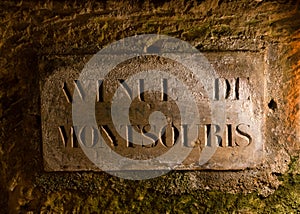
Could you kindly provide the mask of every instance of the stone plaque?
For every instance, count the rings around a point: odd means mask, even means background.
[[[181,163],[177,163],[175,169],[188,169],[237,170],[255,166],[263,161],[264,123],[264,98],[265,76],[264,58],[262,54],[253,52],[208,52],[204,54],[215,70],[218,77],[213,80],[213,100],[209,101],[203,87],[196,82],[188,69],[176,62],[160,57],[151,56],[134,58],[120,64],[109,73],[105,78],[94,81],[97,92],[95,99],[95,114],[98,126],[98,130],[89,129],[85,127],[74,127],[72,120],[72,96],[75,90],[84,100],[84,91],[78,78],[85,62],[79,62],[77,67],[67,61],[66,66],[60,66],[54,67],[52,73],[41,80],[41,88],[43,151],[44,166],[46,171],[69,171],[90,170],[97,171],[101,170],[90,161],[81,148],[82,141],[81,134],[78,138],[75,133],[76,129],[90,140],[90,146],[107,144],[111,150],[124,157],[135,160],[145,160],[159,156],[167,152],[175,145],[178,138],[182,137],[182,147],[189,147],[193,149],[187,158]],[[173,75],[186,85],[194,96],[199,109],[200,119],[198,125],[197,140],[190,140],[185,133],[189,131],[189,124],[182,124],[178,108],[174,99],[167,96],[167,90],[173,90],[181,97],[181,89],[167,79],[161,78],[161,91],[149,92],[145,91],[136,97],[131,97],[133,90],[140,90],[151,78],[138,80],[135,89],[125,83],[131,75],[147,70],[159,70]],[[126,125],[117,128],[127,133],[126,137],[122,137],[116,130],[112,121],[111,112],[112,100],[116,91],[120,86],[123,91],[124,95],[130,97],[132,102],[129,110],[130,126]],[[135,131],[145,135],[149,129],[149,119],[152,113],[157,111],[161,112],[168,121],[163,130],[158,130],[161,134],[150,144],[140,145],[134,144],[135,139],[129,140],[131,131]],[[214,124],[211,119],[210,106],[213,101],[224,110],[225,124]],[[202,150],[216,144],[217,149],[207,162],[201,163]],[[99,138],[100,134],[103,139]]]

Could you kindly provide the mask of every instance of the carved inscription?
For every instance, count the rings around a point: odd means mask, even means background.
[[[250,126],[249,124],[239,123],[241,124],[226,124],[225,134],[220,134],[221,127],[216,124],[199,124],[199,133],[204,133],[204,146],[210,146],[214,143],[218,142],[218,146],[223,147],[246,146],[250,144],[252,140],[249,130]],[[214,91],[216,100],[250,100],[249,87],[249,78],[241,79],[239,77],[230,79],[220,78],[215,80],[215,86]],[[79,129],[78,133],[83,133],[87,128],[86,126],[80,127],[70,127],[70,133],[68,137],[64,126],[58,126],[59,131],[63,145],[66,146],[68,138],[69,139],[71,147],[77,148],[78,144],[74,128]],[[160,131],[159,140],[163,146],[166,146],[165,136],[171,128],[172,132],[171,144],[175,143],[177,139],[174,132],[179,133],[180,130],[185,137],[188,130],[188,124],[184,124],[179,127],[172,125],[163,127]],[[98,130],[94,130],[91,126],[92,141],[100,140],[99,134],[104,134],[109,140],[113,146],[119,145],[114,141],[115,137],[107,125],[99,125]],[[111,100],[104,100],[104,85],[103,80],[98,80],[96,85],[97,89],[97,102],[108,102]],[[163,102],[168,102],[167,89],[168,82],[167,79],[162,79],[161,100]],[[72,100],[71,91],[67,86],[66,82],[64,82],[62,88],[67,103],[71,103]],[[74,80],[73,88],[77,90],[83,102],[85,93],[82,88],[80,81]],[[119,79],[120,85],[124,90],[127,96],[132,100],[132,89],[121,79]],[[145,81],[144,79],[139,79],[138,86],[139,90],[143,91],[142,87]],[[139,102],[145,102],[144,94],[139,92],[138,97]],[[146,126],[141,125],[140,130],[142,134],[146,134]],[[133,147],[133,146],[127,136],[126,142],[127,147]],[[128,134],[133,127],[134,126],[124,126]],[[141,114],[144,116],[140,109],[137,106],[135,114]],[[187,146],[189,140],[185,139],[183,145],[183,146]],[[158,144],[157,142],[153,141],[152,147]],[[80,143],[86,145],[86,143],[80,139]],[[106,116],[110,115],[106,108]],[[91,144],[96,144],[99,142],[94,142]],[[239,87],[241,83],[243,87]],[[236,138],[240,139],[237,142]],[[211,132],[210,138],[208,137]],[[214,140],[215,137],[218,140]]]
[[[159,64],[152,57],[142,62],[136,59],[122,65],[114,70],[104,79],[98,79],[93,82],[96,90],[95,106],[98,129],[90,126],[73,126],[72,121],[72,96],[75,90],[81,101],[85,100],[86,93],[81,82],[77,79],[80,72],[70,68],[58,68],[41,83],[42,89],[43,152],[45,165],[45,169],[50,171],[71,170],[100,170],[91,163],[82,151],[80,145],[92,148],[107,145],[114,151],[123,156],[133,159],[146,159],[156,157],[166,152],[175,145],[180,136],[182,140],[182,147],[194,148],[190,155],[182,164],[178,165],[178,169],[240,169],[254,166],[262,160],[263,152],[263,131],[264,67],[262,55],[254,53],[207,53],[206,55],[218,74],[218,78],[213,80],[213,102],[222,103],[226,117],[225,125],[214,124],[211,119],[210,104],[203,88],[187,78],[189,71],[182,67],[166,60]],[[127,84],[126,79],[133,73],[152,67],[174,73],[198,94],[197,101],[200,111],[201,120],[197,125],[197,141],[191,141],[188,137],[189,128],[190,124],[181,123],[179,111],[174,100],[168,96],[168,90],[181,90],[169,84],[168,79],[162,78],[160,91],[142,93],[146,83],[152,79],[138,79],[135,88]],[[121,87],[124,93],[131,101],[129,112],[130,124],[121,124],[119,128],[125,133],[126,138],[122,138],[115,129],[111,116],[111,102],[117,87]],[[169,123],[158,130],[158,138],[148,133],[150,125],[155,128],[155,124],[149,124],[149,116],[155,111],[161,111],[166,117]],[[219,147],[209,161],[202,166],[199,162],[199,151],[206,147],[211,147],[215,145]],[[136,140],[131,133],[135,130],[151,142],[139,145],[134,143]],[[133,90],[138,90],[138,97],[133,97]],[[138,63],[139,69],[135,68]]]

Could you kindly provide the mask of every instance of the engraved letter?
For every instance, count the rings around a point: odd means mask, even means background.
[[[67,147],[69,144],[70,142],[70,147],[73,148],[78,148],[78,144],[76,136],[74,129],[74,127],[72,126],[70,127],[70,131],[68,135],[67,132],[64,126],[60,126],[58,127],[59,131],[64,147]]]
[[[127,84],[125,80],[121,79],[119,79],[119,81],[122,87],[125,89],[126,93],[131,100],[132,100],[132,91]]]
[[[219,125],[212,124],[208,124],[204,126],[206,127],[206,133],[205,146],[211,147],[213,143],[219,146],[222,146],[222,137],[219,135],[220,131],[221,130]],[[213,139],[213,135],[215,136]],[[213,131],[211,130],[214,129]]]
[[[162,101],[167,101],[168,99],[168,84],[167,79],[163,79],[162,82],[162,93],[161,97]]]
[[[112,132],[108,127],[107,125],[101,125],[99,126],[102,136],[104,135],[108,140],[112,146],[117,146],[117,143],[115,138]]]
[[[99,137],[100,135],[99,130],[95,127],[90,127],[90,125],[88,129],[87,130],[87,126],[84,126],[84,127],[78,130],[79,138],[79,142],[84,146],[90,148],[94,147],[99,141]]]
[[[74,79],[74,84],[79,96],[81,100],[84,100],[84,91],[80,82],[81,81],[75,80]],[[66,82],[64,82],[62,88],[64,94],[68,103],[71,103],[73,99],[72,100],[72,95],[70,91],[67,86]]]
[[[163,146],[167,148],[171,147],[175,144],[177,139],[179,136],[179,132],[177,128],[172,124],[173,125],[169,124],[165,126],[161,129],[161,130],[159,134],[159,140]],[[170,138],[170,144],[168,147],[168,142]]]
[[[249,129],[250,127],[250,125],[247,125],[242,123],[242,124],[237,125],[236,130],[236,132],[239,137],[237,137],[241,140],[237,141],[236,140],[236,144],[239,146],[247,146],[251,144],[252,142],[252,138],[245,129]]]
[[[97,102],[103,102],[104,100],[104,84],[103,80],[98,80],[97,83]]]

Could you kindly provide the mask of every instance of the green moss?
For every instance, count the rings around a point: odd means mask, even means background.
[[[289,173],[292,174],[299,174],[299,166],[300,162],[299,161],[299,157],[295,156],[293,156],[292,158],[291,156],[291,161],[289,165]]]
[[[300,212],[300,175],[293,174],[279,175],[282,185],[271,195],[267,197],[262,197],[257,192],[246,194],[237,194],[225,193],[221,191],[195,190],[191,189],[188,185],[188,176],[183,172],[172,172],[167,175],[154,179],[142,181],[130,181],[112,177],[104,173],[100,173],[97,175],[90,173],[85,173],[75,176],[67,173],[60,176],[43,176],[37,178],[37,187],[42,193],[39,199],[42,205],[41,209],[56,212],[62,212],[69,211],[85,213],[89,213],[94,212],[98,213],[104,210],[108,212],[121,213],[146,213],[150,211],[154,213],[183,213],[204,212],[208,213],[212,212],[216,213],[276,213],[289,212],[293,213]]]
[[[37,175],[35,183],[36,184],[35,191],[40,191],[37,203],[41,205],[40,210],[54,212],[60,212],[99,213],[104,210],[108,213],[147,213],[150,211],[153,213],[193,213],[195,212],[208,213],[293,213],[300,212],[300,175],[294,173],[297,167],[298,157],[293,157],[289,167],[290,169],[287,174],[281,175],[277,175],[282,184],[274,193],[267,197],[263,197],[256,192],[245,194],[240,193],[234,194],[213,190],[193,189],[190,185],[190,177],[188,172],[183,172],[175,171],[154,179],[139,181],[126,180],[111,176],[105,173],[61,173],[59,174],[45,173]],[[30,203],[29,199],[26,203]]]

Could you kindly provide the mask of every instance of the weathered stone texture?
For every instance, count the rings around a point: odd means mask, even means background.
[[[300,203],[299,160],[299,115],[300,10],[298,1],[242,1],[238,2],[226,1],[175,1],[131,1],[115,2],[111,1],[80,3],[52,1],[43,2],[25,1],[1,1],[0,6],[0,62],[1,66],[0,81],[0,193],[0,203],[1,213],[12,213],[41,212],[98,212],[102,210],[121,212],[194,212],[298,212]],[[264,55],[267,82],[264,107],[266,128],[265,137],[265,162],[256,168],[239,171],[188,171],[172,172],[162,177],[151,180],[136,182],[119,179],[101,172],[47,173],[43,168],[41,124],[40,81],[52,74],[54,68],[71,66],[72,61],[65,62],[66,56],[75,62],[84,55],[92,55],[106,45],[121,38],[144,33],[160,33],[176,37],[189,42],[201,51],[231,51],[256,52]]]

